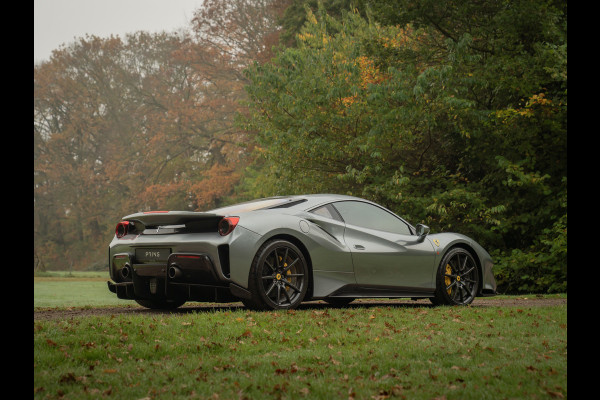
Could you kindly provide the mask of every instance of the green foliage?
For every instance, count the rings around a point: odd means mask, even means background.
[[[297,33],[295,46],[280,51],[269,63],[247,69],[250,114],[244,126],[256,135],[257,162],[247,170],[243,188],[249,197],[296,193],[332,192],[354,195],[377,201],[415,223],[424,222],[439,231],[456,231],[470,235],[496,255],[508,290],[554,291],[563,284],[561,272],[567,265],[549,265],[566,255],[566,242],[550,246],[547,241],[557,237],[556,228],[566,217],[566,11],[550,2],[524,1],[514,2],[493,1],[484,3],[423,1],[400,1],[392,14],[387,1],[358,4],[370,16],[366,19],[355,10],[328,15],[332,2],[319,3],[317,8],[306,7],[306,22]],[[519,279],[519,270],[530,268],[530,259],[542,264]],[[509,274],[508,254],[515,272]],[[549,251],[548,259],[539,256],[542,251]],[[521,280],[518,286],[507,282]]]
[[[543,229],[533,245],[526,249],[514,249],[509,252],[498,252],[495,257],[497,262],[494,271],[500,292],[533,292],[562,293],[567,292],[567,216],[565,212],[554,224],[551,228]],[[566,208],[566,197],[564,200]]]

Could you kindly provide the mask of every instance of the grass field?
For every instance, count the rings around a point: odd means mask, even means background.
[[[176,398],[227,399],[512,399],[567,398],[567,307],[443,307],[392,305],[363,305],[346,308],[304,308],[300,311],[254,312],[242,308],[210,307],[177,314],[166,313],[95,316],[34,322],[34,398],[83,398],[164,399]],[[54,307],[112,305],[114,294],[107,291],[105,279],[93,276],[48,276],[34,278],[34,307]]]
[[[76,271],[72,272],[62,271],[51,271],[53,272],[39,273],[34,276],[34,307],[58,307],[109,306],[133,304],[131,301],[122,300],[117,298],[116,295],[109,291],[106,282],[110,279],[107,272]]]

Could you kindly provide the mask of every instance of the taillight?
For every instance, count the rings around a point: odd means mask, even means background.
[[[219,222],[218,227],[218,231],[221,236],[225,236],[232,232],[236,226],[240,218],[238,217],[225,217]]]
[[[117,238],[120,238],[126,235],[127,235],[129,227],[129,221],[123,221],[118,223],[116,227],[115,232]]]

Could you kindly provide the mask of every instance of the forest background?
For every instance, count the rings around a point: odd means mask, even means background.
[[[39,270],[103,270],[107,264],[107,246],[121,217],[135,212],[162,209],[200,211],[259,197],[311,193],[344,193],[376,201],[413,223],[427,223],[433,232],[454,231],[474,237],[495,259],[494,271],[501,293],[567,292],[567,1],[535,0],[434,1],[420,0],[205,0],[188,25],[173,33],[136,32],[124,37],[82,37],[55,50],[49,60],[34,66],[34,269]]]

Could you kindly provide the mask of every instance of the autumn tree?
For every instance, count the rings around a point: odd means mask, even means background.
[[[152,34],[140,32],[120,37],[101,38],[88,36],[54,51],[50,60],[34,67],[34,206],[35,254],[50,269],[64,268],[66,259],[75,262],[75,269],[105,262],[105,247],[113,236],[115,222],[124,215],[138,211],[155,209],[204,210],[216,207],[230,196],[246,162],[247,134],[234,124],[235,115],[242,110],[240,101],[245,98],[243,68],[256,59],[266,60],[278,33],[278,26],[272,22],[280,9],[274,6],[282,1],[207,1],[194,15],[189,28],[175,33]]]

